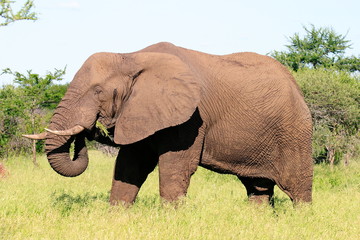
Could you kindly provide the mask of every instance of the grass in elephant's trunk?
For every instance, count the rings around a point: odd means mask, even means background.
[[[46,141],[46,151],[48,160],[51,166],[55,171],[61,175],[68,177],[74,177],[79,175],[84,172],[88,165],[88,157],[87,148],[85,142],[85,133],[81,133],[75,136],[58,136],[50,133]],[[75,142],[74,156],[72,160],[70,157],[70,147],[72,142]]]

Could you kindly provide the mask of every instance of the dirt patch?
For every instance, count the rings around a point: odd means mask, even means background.
[[[6,178],[9,174],[9,173],[6,169],[4,165],[1,163],[0,164],[0,178]]]

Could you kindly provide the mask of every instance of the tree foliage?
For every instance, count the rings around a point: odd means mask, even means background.
[[[347,71],[330,70],[322,69],[303,69],[293,73],[302,90],[306,101],[311,111],[314,125],[313,142],[313,157],[318,162],[326,160],[334,162],[341,160],[344,155],[348,154],[352,155],[359,154],[360,138],[359,130],[360,126],[360,79]]]
[[[37,15],[36,13],[32,11],[34,6],[34,4],[32,0],[27,0],[24,4],[18,11],[14,11],[13,8],[15,1],[7,0],[0,0],[0,15],[1,19],[0,22],[0,26],[6,26],[13,22],[21,20],[37,20]]]
[[[7,155],[10,151],[19,152],[26,152],[31,149],[29,141],[21,137],[22,134],[29,133],[42,132],[47,125],[53,110],[57,105],[65,93],[67,86],[54,84],[57,81],[62,80],[62,76],[65,74],[65,70],[56,70],[52,73],[50,72],[43,77],[29,71],[25,74],[5,69],[4,73],[13,75],[15,86],[11,85],[7,85],[0,89],[0,155]],[[37,144],[38,151],[42,149],[42,141]]]
[[[350,40],[346,40],[346,35],[337,34],[332,28],[317,28],[312,24],[310,28],[304,27],[306,33],[304,37],[302,37],[297,33],[293,36],[289,38],[289,45],[286,45],[287,51],[273,51],[270,55],[285,65],[296,71],[303,68],[313,68],[315,69],[320,67],[329,68],[335,68],[339,70],[346,70],[351,72],[360,71],[360,59],[354,56],[346,57],[344,52],[351,47]]]
[[[28,109],[51,108],[57,107],[54,104],[59,102],[63,96],[62,92],[57,89],[60,85],[54,85],[54,82],[57,81],[63,80],[62,76],[65,74],[66,69],[61,70],[57,69],[52,73],[50,72],[42,78],[39,74],[32,73],[31,69],[24,74],[17,72],[13,72],[9,69],[5,69],[3,74],[10,74],[14,76],[14,83],[19,86],[23,93],[24,94],[23,99],[26,98],[25,100],[28,104]]]

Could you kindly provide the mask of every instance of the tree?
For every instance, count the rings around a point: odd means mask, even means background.
[[[24,104],[19,96],[20,95],[18,91],[13,85],[7,85],[0,89],[0,157],[8,155],[9,149],[18,148],[11,143],[18,142],[19,139],[21,139],[18,135],[18,131],[19,120],[23,114],[22,115]]]
[[[324,161],[329,162],[331,166],[342,159],[346,160],[348,156],[355,156],[360,153],[360,97],[360,77],[345,71],[322,69],[301,69],[293,73],[296,80],[301,88],[306,101],[312,113],[313,125],[313,156],[316,162],[320,163]]]
[[[19,11],[15,12],[14,13],[13,6],[15,2],[16,1],[6,0],[0,0],[0,18],[1,16],[0,26],[6,26],[13,22],[21,20],[37,20],[37,14],[34,12],[32,12],[34,5],[32,0],[27,0],[25,4],[21,7]]]
[[[320,67],[351,71],[351,72],[360,71],[360,59],[354,56],[348,57],[345,56],[345,51],[351,47],[350,41],[346,39],[346,35],[337,34],[332,28],[317,28],[312,24],[310,29],[304,26],[306,33],[304,37],[302,37],[297,33],[292,37],[289,38],[290,45],[286,45],[287,51],[274,51],[270,53],[270,55],[285,65],[291,68],[295,71],[297,71],[302,68],[316,68]]]
[[[4,130],[9,129],[12,131],[4,131],[2,134],[2,140],[4,143],[14,135],[19,135],[19,125],[23,125],[22,131],[28,133],[33,133],[43,131],[44,125],[48,121],[44,121],[45,110],[54,109],[64,95],[66,90],[66,86],[56,85],[53,83],[56,81],[62,80],[62,76],[65,74],[65,70],[57,70],[57,68],[53,74],[49,72],[46,76],[42,77],[29,71],[25,74],[17,72],[13,72],[9,69],[5,69],[4,74],[10,74],[14,76],[14,82],[18,87],[8,86],[0,91],[0,101],[4,103],[1,110],[3,110],[3,119],[11,120],[7,125],[5,120]],[[33,143],[33,159],[35,165],[36,163],[36,152],[37,148],[35,140]]]
[[[29,148],[28,141],[21,137],[21,134],[42,131],[46,126],[52,112],[66,92],[67,85],[57,85],[53,82],[61,80],[66,70],[57,70],[53,73],[49,72],[46,76],[42,77],[29,71],[25,75],[18,72],[13,72],[9,69],[4,69],[1,74],[10,74],[15,77],[14,81],[18,86],[7,85],[0,88],[0,157],[6,156],[10,153],[17,153],[25,151]],[[0,26],[6,26],[13,22],[21,20],[37,20],[37,13],[33,12],[33,0],[28,0],[22,5],[18,11],[14,11],[15,1],[7,0],[0,0]],[[37,164],[36,159],[36,150],[43,149],[43,142],[37,142],[33,141],[33,160],[35,165]]]

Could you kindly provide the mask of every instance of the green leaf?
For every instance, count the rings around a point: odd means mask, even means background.
[[[320,68],[318,67],[331,68],[335,67],[340,70],[344,70],[353,72],[360,71],[360,59],[353,56],[349,58],[344,56],[347,49],[351,48],[350,40],[346,40],[346,35],[337,34],[332,28],[316,28],[313,24],[308,27],[303,27],[305,31],[305,36],[301,37],[299,33],[295,33],[294,36],[288,38],[289,44],[286,45],[287,51],[280,52],[276,51],[271,52],[270,55],[286,66],[291,67],[295,72],[302,68]]]

